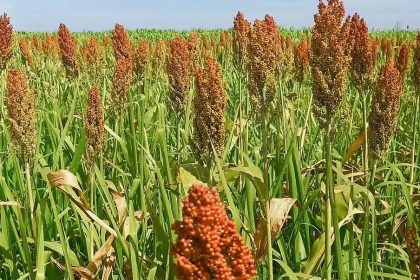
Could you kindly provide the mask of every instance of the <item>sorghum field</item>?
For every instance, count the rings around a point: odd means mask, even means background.
[[[13,19],[4,14],[0,20],[0,279],[227,279],[420,279],[419,217],[420,157],[420,34],[407,31],[369,32],[367,23],[358,14],[347,16],[341,0],[321,1],[312,29],[295,31],[278,28],[282,21],[269,16],[251,23],[240,12],[234,17],[232,30],[178,32],[153,30],[128,31],[118,23],[110,33],[73,33],[62,23],[55,34],[13,33]]]

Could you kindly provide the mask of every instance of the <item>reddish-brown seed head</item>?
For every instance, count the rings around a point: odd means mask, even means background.
[[[30,90],[27,79],[24,73],[17,69],[12,69],[8,71],[7,82],[7,89],[8,93],[7,100],[7,108],[12,140],[18,155],[21,159],[27,162],[31,162],[35,154],[36,142],[36,126],[35,103],[35,94]]]
[[[46,34],[45,35],[41,43],[42,51],[45,56],[53,58],[60,57],[61,52],[60,51],[59,39],[58,36],[54,35]]]
[[[117,24],[116,24],[114,29],[112,33],[112,39],[114,51],[115,58],[118,60],[119,59],[126,59],[126,60],[131,62],[133,58],[134,51],[132,43],[127,34],[123,25]]]
[[[191,64],[191,71],[194,73],[199,64],[200,51],[199,46],[199,40],[197,32],[192,32],[189,34],[188,41],[188,46]]]
[[[184,111],[186,101],[187,91],[189,86],[191,82],[191,68],[189,50],[188,41],[178,36],[170,41],[169,54],[167,62],[167,74],[169,79],[170,89],[170,98],[172,107],[175,113],[180,114]]]
[[[87,156],[89,165],[90,165],[99,158],[103,150],[105,137],[104,132],[104,111],[101,100],[101,94],[97,86],[94,86],[89,93],[88,100],[88,105],[86,115],[86,122],[85,127],[86,131],[87,151]]]
[[[193,149],[196,159],[201,162],[206,162],[207,158],[212,158],[214,154],[213,152],[212,145],[220,156],[224,150],[225,126],[226,94],[223,88],[221,68],[217,61],[212,56],[208,55],[205,58],[204,69],[197,69],[195,81],[197,93],[194,100],[194,112],[195,116],[193,121],[194,131]]]
[[[417,35],[416,39],[416,43],[413,50],[414,55],[413,56],[413,66],[411,72],[411,78],[414,85],[417,91],[417,94],[420,95],[420,32],[418,32]]]
[[[31,53],[29,44],[28,40],[22,37],[20,37],[18,43],[19,41],[19,47],[23,58],[27,63],[28,65],[32,65],[33,61],[33,58]]]
[[[91,36],[88,40],[84,42],[80,50],[81,55],[85,70],[89,75],[89,76],[95,80],[99,79],[101,75],[101,71],[103,66],[104,60],[104,53],[102,48],[101,48],[97,39],[95,36]]]
[[[279,55],[281,42],[279,31],[273,17],[266,15],[264,20],[256,20],[253,25],[250,32],[248,53],[249,57],[248,68],[249,66],[249,87],[253,98],[259,106],[265,108],[275,95],[275,83],[273,83],[277,64],[277,59]]]
[[[373,53],[371,42],[369,38],[369,33],[368,28],[364,20],[356,13],[353,16],[351,22],[351,29],[350,34],[352,34],[353,40],[353,48],[351,54],[351,64],[350,68],[353,82],[356,86],[362,95],[366,92],[366,87],[370,84],[375,64],[375,59],[376,53]]]
[[[134,64],[134,71],[139,78],[143,78],[145,75],[150,59],[150,44],[148,40],[146,39],[142,39],[138,44],[138,46],[136,52]]]
[[[12,55],[13,51],[13,27],[11,23],[10,24],[10,19],[5,12],[4,14],[0,16],[0,70],[1,70],[5,68]]]
[[[75,37],[71,34],[69,30],[66,26],[65,24],[61,23],[59,27],[58,36],[59,34],[59,45],[61,53],[61,55],[63,63],[68,71],[73,74],[77,72],[77,64],[76,60],[77,54],[77,45]]]
[[[321,127],[325,127],[329,123],[336,113],[344,97],[347,83],[347,70],[350,60],[347,47],[350,25],[350,20],[348,17],[344,22],[345,12],[343,3],[338,0],[328,0],[327,4],[321,1],[319,3],[319,12],[315,16],[315,25],[312,31],[311,55],[312,77],[313,81],[312,90],[314,98],[314,112]]]
[[[400,73],[391,60],[388,60],[386,64],[382,68],[377,83],[377,87],[372,101],[371,110],[369,117],[369,122],[371,129],[370,147],[376,157],[378,156],[387,149],[391,139],[394,134],[396,129],[398,113],[400,105],[400,98],[402,94],[402,79]]]
[[[35,52],[40,53],[42,51],[42,47],[37,35],[33,35],[31,38],[31,43],[32,51]]]
[[[178,237],[176,242],[172,248],[172,253],[176,258],[176,276],[181,280],[209,279],[232,280],[251,280],[256,273],[255,263],[250,251],[246,246],[241,236],[236,230],[235,223],[228,218],[225,206],[221,201],[217,192],[208,188],[206,185],[196,184],[189,189],[188,197],[183,202],[183,220],[175,223],[173,228]]]
[[[397,59],[396,66],[397,68],[400,72],[402,78],[404,79],[409,66],[410,52],[410,47],[407,43],[403,43],[400,49]]]
[[[307,38],[303,38],[294,48],[294,66],[296,79],[302,84],[304,80],[305,76],[305,74],[308,70],[309,66],[310,51],[310,47],[309,42]]]
[[[251,28],[250,23],[246,20],[241,12],[238,12],[234,19],[233,38],[233,48],[235,64],[243,69],[247,61],[247,57],[249,40],[249,33]]]
[[[58,42],[60,46],[61,56],[63,63],[67,70],[71,73],[76,73],[77,71],[76,57],[77,53],[77,47],[76,38],[71,34],[69,30],[64,23],[61,23],[58,29]]]
[[[112,82],[113,86],[111,96],[111,112],[115,115],[119,115],[124,112],[124,111],[127,106],[127,94],[129,90],[132,83],[133,76],[132,75],[132,63],[126,59],[117,59]]]

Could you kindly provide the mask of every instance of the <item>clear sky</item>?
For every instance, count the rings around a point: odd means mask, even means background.
[[[118,0],[0,0],[0,13],[6,12],[11,18],[15,30],[32,31],[52,31],[56,30],[60,22],[64,22],[73,31],[99,31],[112,29],[116,22],[123,24],[128,29],[146,28],[167,29],[193,29],[202,28],[206,29],[231,27],[233,18],[238,10],[242,11],[248,20],[252,21],[256,18],[260,18],[268,13],[275,17],[278,25],[297,28],[313,26],[313,16],[316,12],[318,1],[314,0],[176,0]],[[367,20],[370,28],[381,29],[404,28],[408,26],[414,30],[420,30],[420,0],[344,0],[345,5],[348,13],[357,12]]]

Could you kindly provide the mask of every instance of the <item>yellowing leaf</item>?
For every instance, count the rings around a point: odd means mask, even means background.
[[[286,221],[290,210],[297,200],[292,198],[274,198],[270,200],[270,210],[271,232],[272,240],[274,240],[280,233],[284,224]],[[255,257],[257,260],[261,260],[265,256],[267,248],[267,238],[266,221],[262,218],[260,218],[258,223],[257,228],[254,239],[255,244],[256,248]]]
[[[362,129],[357,137],[354,141],[350,146],[347,152],[343,158],[342,163],[344,163],[348,161],[357,151],[361,146],[365,144],[365,131],[366,130]],[[370,133],[370,129],[368,126],[368,134]]]

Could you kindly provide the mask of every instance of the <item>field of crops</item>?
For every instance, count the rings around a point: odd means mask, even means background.
[[[232,29],[184,32],[152,30],[128,31],[118,23],[112,32],[94,33],[73,33],[62,23],[56,34],[13,32],[13,19],[4,14],[0,21],[0,279],[217,279],[420,279],[420,250],[416,233],[420,231],[419,201],[420,173],[420,33],[405,31],[369,32],[365,21],[356,14],[346,18],[343,4],[338,0],[320,3],[312,30],[291,30],[279,28],[282,20],[269,16],[251,23],[240,12],[234,17]]]

